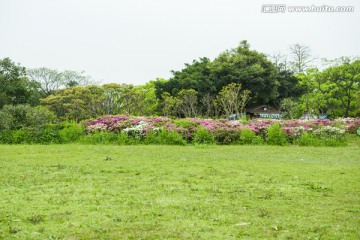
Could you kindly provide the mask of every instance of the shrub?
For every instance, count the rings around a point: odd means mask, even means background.
[[[13,143],[13,131],[11,130],[0,130],[0,144],[9,144]]]
[[[294,140],[294,143],[300,146],[321,146],[322,144],[322,143],[319,138],[317,138],[310,133],[308,132],[306,132],[302,134],[300,138]]]
[[[0,111],[0,131],[5,130],[10,130],[12,129],[13,121],[14,121],[12,115],[6,112],[2,111]]]
[[[24,129],[27,131],[31,134],[30,143],[44,144],[61,143],[61,138],[59,133],[59,129],[57,125],[47,125],[40,128],[36,128],[34,127]]]
[[[261,137],[256,135],[252,130],[246,128],[242,130],[241,131],[240,136],[240,140],[241,144],[259,144],[263,143],[263,141]]]
[[[41,128],[50,123],[54,120],[55,116],[53,113],[42,107],[37,107],[33,108],[27,105],[5,105],[0,112],[0,130],[16,130],[20,129],[24,127],[32,127]]]
[[[30,132],[25,130],[26,129],[18,129],[20,130],[16,130],[12,131],[12,143],[18,144],[23,143],[31,143],[30,139],[31,137],[31,136]]]
[[[327,139],[331,138],[333,139],[340,140],[344,138],[345,136],[345,130],[341,128],[337,127],[328,126],[324,126],[314,131],[313,132],[314,135],[320,138]]]
[[[75,123],[65,123],[60,127],[62,128],[59,132],[61,140],[62,143],[66,143],[75,142],[80,139],[84,132],[84,131],[79,124]]]
[[[240,139],[240,130],[232,129],[215,129],[213,133],[215,137],[216,142],[219,144],[235,144],[239,143]]]
[[[186,141],[183,138],[181,134],[176,131],[169,131],[164,130],[160,131],[160,136],[163,142],[163,144],[172,145],[186,145]]]
[[[305,132],[302,136],[294,141],[294,143],[300,146],[312,146],[316,147],[323,146],[332,146],[330,147],[342,146],[346,145],[346,143],[345,138],[340,139],[330,138],[326,138],[315,135],[309,132]]]
[[[144,140],[145,145],[146,144],[163,145],[184,145],[186,144],[186,140],[184,140],[181,134],[174,130],[170,130],[162,129],[159,131],[152,131],[147,134]]]
[[[266,142],[271,145],[278,145],[282,146],[287,144],[286,136],[282,131],[281,127],[280,127],[279,123],[275,123],[268,128],[268,132]]]
[[[154,144],[156,145],[165,144],[164,141],[164,140],[161,136],[159,131],[151,131],[147,133],[145,137],[145,144]],[[160,130],[163,131],[165,130]]]
[[[192,126],[192,127],[196,127],[199,125],[195,122],[191,122],[187,120],[179,119],[178,120],[174,120],[173,122],[177,127],[188,128]]]
[[[207,130],[202,127],[200,127],[197,131],[194,136],[193,142],[199,144],[214,144],[215,142],[214,136]]]
[[[2,112],[0,116],[0,122],[5,124],[4,126],[3,124],[3,129],[16,130],[20,129],[20,128],[28,126],[26,117],[28,113],[31,109],[31,107],[27,105],[15,105],[17,106],[11,105],[5,105],[1,111]]]
[[[120,145],[127,145],[129,140],[128,134],[124,132],[120,132],[117,137],[117,143]]]
[[[39,106],[39,107],[32,108],[27,112],[26,117],[27,124],[28,126],[37,127],[41,127],[53,122],[55,118],[55,114],[52,112],[43,107]]]
[[[135,126],[126,128],[122,130],[124,132],[128,134],[128,136],[131,136],[137,140],[142,140],[144,138],[144,134],[145,130],[148,125],[146,122],[142,121],[141,121]]]

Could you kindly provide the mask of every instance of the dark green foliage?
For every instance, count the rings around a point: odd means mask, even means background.
[[[0,118],[0,122],[5,124],[1,124],[1,129],[5,129],[14,130],[19,129],[23,127],[27,127],[28,126],[27,115],[30,111],[31,107],[27,105],[5,105],[1,111],[0,112],[1,113]]]
[[[200,127],[197,131],[194,136],[193,143],[200,144],[213,144],[215,143],[215,139],[212,133],[208,132],[210,131],[202,127]]]
[[[239,83],[242,85],[242,89],[250,90],[252,99],[249,104],[261,104],[268,103],[276,99],[278,94],[277,87],[277,81],[276,81],[278,72],[275,66],[267,59],[265,55],[254,50],[250,50],[250,46],[247,41],[243,41],[235,48],[222,53],[212,62],[212,78],[214,79],[217,91],[218,92],[225,86],[231,83]]]
[[[156,94],[159,99],[161,99],[161,95],[165,92],[167,92],[175,96],[183,89],[193,89],[199,93],[199,100],[203,94],[208,93],[216,93],[217,91],[213,81],[211,79],[211,63],[210,59],[206,58],[200,58],[199,60],[195,60],[190,64],[185,64],[185,68],[179,71],[172,71],[174,76],[168,81],[159,80],[155,82]]]
[[[1,130],[5,131],[3,130],[8,130],[12,129],[13,125],[13,119],[11,115],[3,111],[0,111],[0,132]]]
[[[238,130],[215,129],[213,135],[214,133],[214,137],[217,144],[225,144],[223,145],[230,144],[238,144],[240,139],[240,131]]]
[[[41,128],[47,124],[51,123],[55,118],[54,114],[46,109],[42,107],[37,107],[33,108],[28,105],[23,105],[5,105],[1,111],[0,109],[0,130],[15,130],[20,129],[24,127],[28,127]]]
[[[39,106],[37,107],[32,108],[27,112],[26,117],[26,121],[28,126],[38,127],[38,128],[46,125],[47,124],[52,123],[55,119],[55,114],[44,107]]]
[[[36,82],[32,82],[27,79],[26,74],[25,68],[13,62],[10,58],[0,59],[0,109],[7,104],[28,104],[32,103],[34,104],[38,103],[38,98],[40,97],[37,93],[39,86]]]
[[[11,144],[13,141],[13,136],[12,138],[13,131],[11,130],[0,130],[0,144]]]
[[[306,93],[306,88],[304,85],[300,85],[299,82],[299,78],[296,77],[293,73],[293,72],[286,70],[281,70],[283,71],[279,71],[277,79],[279,83],[278,90],[278,94],[279,94],[276,99],[276,103],[278,103],[283,99],[287,98],[291,98],[296,99],[300,97],[305,93]]]
[[[250,46],[246,41],[242,41],[236,48],[225,51],[212,61],[207,58],[202,58],[195,60],[190,64],[185,64],[185,68],[179,71],[173,71],[173,76],[169,81],[159,80],[155,82],[156,94],[159,100],[163,100],[162,95],[166,92],[175,97],[184,89],[192,89],[196,91],[198,100],[202,100],[205,94],[216,95],[220,92],[223,87],[231,83],[241,84],[243,90],[250,90],[251,94],[251,99],[249,104],[262,104],[280,102],[281,98],[291,96],[296,97],[301,95],[304,89],[299,87],[298,80],[291,72],[284,71],[280,72],[266,57],[265,55],[254,50],[250,50]],[[203,106],[204,102],[198,101],[199,107],[205,112],[206,107]]]
[[[269,127],[266,142],[270,145],[281,145],[279,146],[287,145],[286,135],[282,132],[281,126],[277,123],[275,123]]]

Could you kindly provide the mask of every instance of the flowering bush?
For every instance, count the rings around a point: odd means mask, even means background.
[[[313,131],[313,133],[315,136],[319,136],[321,138],[327,138],[342,139],[345,135],[345,130],[342,128],[329,126],[325,126]]]
[[[151,138],[158,137],[167,132],[177,133],[185,141],[189,143],[194,142],[194,138],[199,129],[203,129],[213,136],[216,143],[221,144],[234,144],[241,143],[241,131],[245,130],[253,132],[256,137],[256,142],[267,142],[272,141],[271,136],[268,140],[270,126],[278,125],[276,134],[279,136],[286,136],[286,142],[295,143],[305,134],[309,134],[315,137],[322,138],[343,139],[346,133],[355,133],[360,126],[360,119],[356,118],[348,118],[332,120],[286,120],[264,119],[255,119],[248,121],[241,121],[235,120],[231,121],[223,119],[218,120],[194,118],[188,119],[173,119],[166,117],[141,117],[119,116],[105,116],[84,123],[87,132],[91,134],[98,131],[105,131],[115,133],[122,133],[141,141],[145,139],[148,134],[151,133],[147,142],[148,144]],[[282,139],[280,144],[285,144]],[[160,134],[155,134],[158,132],[163,132]],[[274,132],[269,135],[274,135]]]

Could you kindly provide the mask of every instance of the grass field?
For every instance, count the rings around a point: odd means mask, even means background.
[[[353,144],[347,147],[332,148],[253,146],[136,146],[76,145],[0,145],[0,239],[18,238],[23,239],[292,239],[360,239],[360,144]]]

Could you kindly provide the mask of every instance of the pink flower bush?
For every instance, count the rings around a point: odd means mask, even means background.
[[[167,117],[133,117],[125,115],[117,116],[113,116],[109,115],[90,121],[84,123],[87,130],[90,133],[97,131],[105,131],[118,133],[122,131],[127,132],[132,131],[137,131],[137,134],[144,136],[150,132],[161,129],[168,131],[176,131],[182,135],[184,139],[191,141],[199,128],[202,127],[210,132],[214,134],[229,132],[230,135],[238,132],[240,133],[242,129],[249,129],[257,135],[265,137],[267,134],[268,128],[276,122],[281,126],[282,130],[290,140],[300,137],[305,132],[321,132],[321,128],[330,127],[327,129],[332,129],[337,128],[342,129],[346,132],[351,133],[355,133],[360,126],[360,118],[348,118],[332,120],[285,120],[263,119],[252,119],[254,120],[244,122],[237,120],[230,121],[225,119],[218,119],[220,120],[195,118],[187,119],[174,119]],[[338,132],[343,132],[339,130]]]

